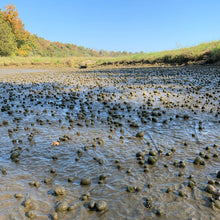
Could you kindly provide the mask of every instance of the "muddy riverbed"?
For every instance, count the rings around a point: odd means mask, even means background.
[[[191,66],[187,67],[160,67],[79,71],[75,72],[23,72],[1,73],[0,82],[0,220],[14,219],[18,220],[31,218],[36,219],[129,219],[219,219],[220,213],[220,138],[220,68],[209,66]]]

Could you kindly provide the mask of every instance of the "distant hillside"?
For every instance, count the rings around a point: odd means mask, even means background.
[[[117,52],[101,50],[99,51],[88,48],[86,48],[82,46],[78,46],[74,44],[72,44],[66,43],[66,44],[59,42],[50,42],[49,40],[45,40],[45,39],[36,35],[32,35],[33,39],[34,39],[35,45],[32,49],[31,54],[28,55],[34,56],[38,55],[46,57],[48,56],[55,57],[70,57],[74,56],[81,57],[116,57],[124,55],[128,55],[130,53],[124,52]]]
[[[20,57],[2,57],[0,60],[0,66],[6,66],[29,67],[33,66],[36,67],[60,67],[83,68],[96,68],[102,66],[116,67],[120,67],[154,65],[180,65],[201,64],[199,65],[207,64],[211,64],[220,65],[220,41],[216,41],[208,43],[203,43],[199,45],[193,47],[167,51],[158,52],[150,53],[140,53],[132,55],[121,56],[115,57],[99,57],[95,56],[87,57],[86,56],[82,57],[75,56],[69,57],[44,57],[40,56]],[[39,50],[37,53],[40,54]]]
[[[151,64],[149,65],[160,64],[178,65],[187,64],[220,64],[220,41],[212,41],[214,42],[202,43],[193,47],[184,48],[173,50],[163,51],[159,52],[143,53],[139,53],[122,57],[114,58],[106,58],[102,63],[102,65],[136,65]]]
[[[61,57],[69,57],[73,56],[84,57],[114,57],[124,55],[128,55],[128,53],[124,51],[125,52],[119,52],[107,51],[103,50],[97,51],[92,49],[86,48],[72,44],[66,44],[58,42],[50,42],[50,41],[32,34],[25,30],[24,25],[19,17],[18,11],[13,4],[9,4],[11,5],[5,6],[5,10],[0,10],[0,56],[8,56],[12,55],[23,56],[38,56],[49,57],[47,56],[54,57],[52,56]]]

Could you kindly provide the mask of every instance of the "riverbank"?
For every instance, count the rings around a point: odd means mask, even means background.
[[[0,57],[0,67],[12,67],[16,68],[20,67],[33,68],[66,68],[64,67],[73,68],[78,68],[82,69],[89,68],[95,68],[103,66],[116,67],[120,66],[121,67],[126,66],[130,67],[135,66],[169,66],[192,65],[205,65],[209,64],[214,65],[220,65],[220,41],[216,41],[208,43],[204,43],[194,47],[187,48],[183,48],[175,50],[166,51],[150,53],[139,53],[127,56],[113,57]]]

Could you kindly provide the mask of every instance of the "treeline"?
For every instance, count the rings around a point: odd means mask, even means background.
[[[5,11],[0,9],[0,56],[10,56],[14,55],[19,56],[40,56],[44,57],[48,56],[53,57],[69,57],[76,56],[81,57],[79,56],[88,57],[117,57],[123,55],[130,55],[125,51],[121,52],[107,51],[103,50],[97,51],[92,49],[86,48],[72,44],[66,44],[58,42],[52,42],[29,32],[25,30],[24,24],[19,16],[18,11],[12,3],[5,7]]]

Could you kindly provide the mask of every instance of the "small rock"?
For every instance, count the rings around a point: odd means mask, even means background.
[[[144,205],[146,208],[152,208],[153,204],[152,202],[153,202],[151,197],[143,199],[145,200]]]
[[[194,164],[198,165],[202,165],[204,162],[204,160],[199,156],[195,158],[194,163]]]
[[[205,191],[211,194],[213,194],[216,190],[214,186],[209,184],[208,184],[205,189]]]
[[[100,201],[96,202],[95,206],[97,210],[98,211],[102,211],[106,209],[107,209],[107,203],[104,201]]]
[[[136,155],[136,157],[145,157],[146,153],[144,152],[137,152]]]
[[[56,141],[52,141],[51,146],[59,146],[60,144],[60,142]]]
[[[11,160],[15,162],[18,160],[18,156],[19,157],[21,152],[19,151],[21,150],[16,150],[12,152],[10,156]]]
[[[191,180],[188,182],[188,186],[191,188],[193,188],[195,185],[196,184],[195,181]]]
[[[149,153],[150,156],[156,156],[158,152],[154,150],[151,150]]]
[[[67,181],[72,183],[74,180],[74,178],[73,177],[69,177],[68,179],[69,180]]]
[[[35,218],[36,216],[36,214],[32,211],[28,211],[27,214],[28,218]]]
[[[3,169],[1,170],[3,175],[7,175],[7,172],[5,168],[1,168]]]
[[[179,190],[179,195],[182,197],[188,196],[187,195],[185,190],[181,190],[180,192]]]
[[[65,195],[66,193],[66,191],[64,187],[60,186],[59,186],[55,188],[54,191],[55,195],[57,196],[61,195]]]
[[[85,201],[89,198],[85,195],[82,195],[81,199],[84,201]]]
[[[29,198],[25,200],[24,203],[24,207],[31,208],[32,206],[32,200]]]
[[[51,216],[52,220],[58,220],[58,214],[55,212],[56,213],[52,213]]]
[[[35,182],[34,185],[35,187],[39,188],[41,184],[40,182]]]
[[[72,205],[68,207],[68,211],[72,211],[76,208],[76,204],[74,205]]]
[[[213,196],[212,194],[213,199],[218,200],[220,201],[220,190],[216,190],[213,194]]]
[[[95,207],[95,202],[94,201],[90,201],[88,205],[88,206],[90,209],[94,209]]]
[[[106,180],[106,176],[107,175],[103,174],[99,176],[99,180]]]
[[[148,159],[148,163],[153,165],[154,164],[157,162],[157,157],[155,156],[149,156]]]
[[[132,186],[127,186],[127,192],[135,192],[136,191],[136,187]]]
[[[20,193],[16,193],[15,196],[15,198],[19,199],[23,197],[24,196]]]
[[[220,201],[218,200],[214,200],[214,206],[219,209],[220,209]]]
[[[56,174],[56,169],[52,168],[51,167],[50,172],[54,174],[55,172]]]
[[[52,177],[46,177],[44,180],[45,185],[46,184],[48,184],[52,181]]]
[[[144,132],[142,131],[138,132],[136,135],[136,137],[141,138],[145,137],[144,136]]]
[[[61,212],[66,211],[69,207],[67,202],[65,201],[61,202],[57,205],[56,211],[58,212]]]
[[[156,211],[157,216],[158,215],[159,216],[163,215],[164,211],[165,210],[159,209]]]
[[[91,183],[91,178],[89,177],[85,177],[87,178],[82,178],[81,181],[81,185],[90,185]]]
[[[35,183],[36,182],[32,181],[28,184],[32,187],[34,187]]]

